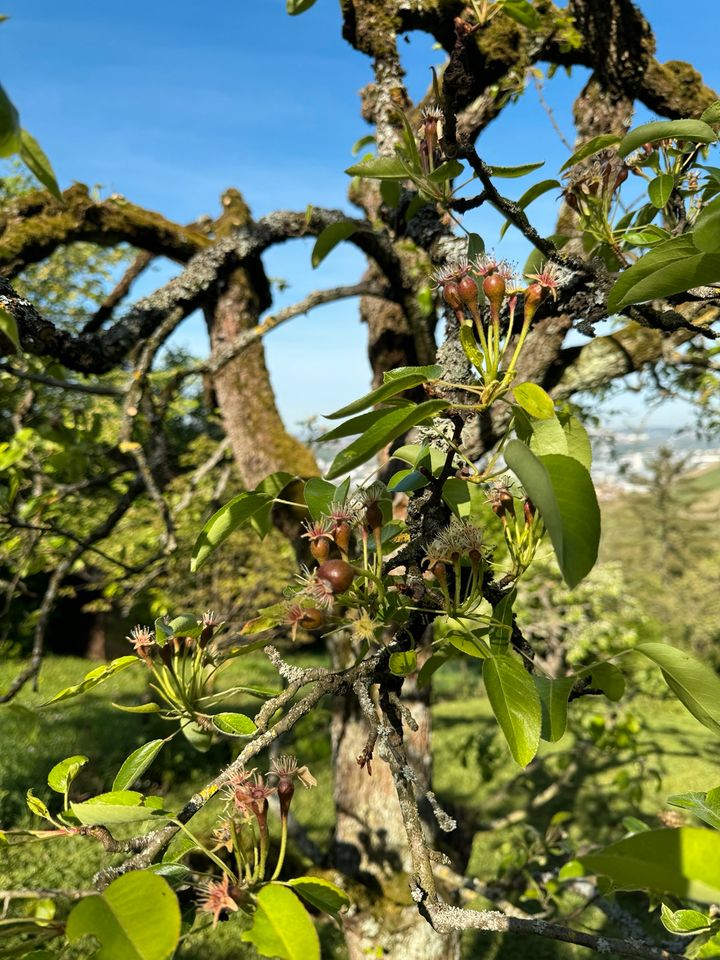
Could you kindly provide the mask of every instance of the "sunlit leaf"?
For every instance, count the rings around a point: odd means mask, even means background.
[[[629,131],[618,145],[618,152],[621,157],[625,157],[645,144],[667,139],[687,140],[692,142],[711,143],[716,140],[716,134],[709,125],[701,120],[681,119],[682,120],[660,121],[643,124]]]
[[[242,941],[252,942],[262,956],[279,958],[279,960],[320,960],[320,946],[318,936],[312,921],[295,894],[284,885],[272,883],[261,888],[257,898],[257,909],[254,915],[252,927],[241,934]]]
[[[641,643],[635,649],[660,667],[667,684],[692,715],[701,723],[716,733],[720,733],[720,679],[712,666],[696,659],[689,654],[667,644],[657,643]]]
[[[179,941],[181,922],[180,908],[176,897],[165,880],[151,872],[135,871],[126,874],[113,881],[103,893],[82,899],[72,910],[67,923],[66,934],[70,943],[86,935],[93,935],[101,944],[101,950],[93,954],[96,960],[170,960]]]
[[[311,263],[313,268],[316,268],[334,248],[336,245],[352,236],[358,229],[357,224],[349,221],[342,221],[342,222],[330,224],[319,234],[313,248],[311,256]]]
[[[540,699],[532,678],[517,657],[508,655],[498,655],[483,661],[483,679],[490,704],[516,762],[525,767],[537,754],[541,730],[541,706]]]
[[[130,787],[150,766],[166,741],[162,739],[157,739],[145,743],[130,754],[123,763],[114,779],[112,787],[112,791],[123,791]]]
[[[666,893],[703,903],[715,903],[720,899],[720,832],[692,827],[683,827],[675,829],[664,829],[641,832],[592,853],[578,857],[587,871],[609,877],[616,889],[630,890],[642,889],[661,894]]]
[[[438,364],[422,367],[403,367],[388,371],[385,375],[383,384],[374,390],[330,414],[325,415],[325,419],[338,419],[353,415],[385,401],[416,386],[439,379],[442,373],[442,369]]]

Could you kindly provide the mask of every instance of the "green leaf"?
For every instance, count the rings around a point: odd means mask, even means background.
[[[20,148],[20,125],[18,112],[0,84],[0,157],[6,157],[17,153]]]
[[[241,940],[253,943],[260,954],[267,957],[275,957],[281,960],[320,960],[320,945],[316,930],[309,916],[294,893],[282,884],[270,883],[262,888],[257,898],[257,909],[254,916],[252,927],[242,933]]]
[[[112,787],[112,791],[123,791],[130,787],[149,767],[164,745],[165,739],[156,739],[144,744],[131,753],[123,763],[114,780]]]
[[[584,875],[584,870],[582,864],[577,860],[573,859],[565,863],[560,869],[558,873],[558,880],[562,882],[575,879]]]
[[[664,208],[669,200],[675,185],[675,177],[670,174],[664,173],[655,177],[648,185],[648,195],[653,205],[659,209]]]
[[[253,515],[250,521],[250,526],[261,539],[265,539],[272,526],[272,512],[275,499],[281,496],[285,491],[302,482],[298,476],[284,471],[276,471],[263,479],[255,488],[254,492],[266,495],[271,499]],[[293,492],[291,488],[285,499],[294,500]]]
[[[576,151],[571,156],[560,168],[561,173],[591,156],[620,142],[620,137],[613,134],[602,134],[591,139],[584,144]]]
[[[671,121],[659,121],[643,124],[628,132],[619,144],[618,152],[621,157],[625,157],[645,144],[667,139],[688,140],[692,142],[713,143],[716,139],[716,134],[709,125],[701,120],[682,119]]]
[[[213,743],[213,734],[208,732],[202,728],[196,723],[184,723],[182,727],[182,733],[185,738],[197,752],[204,753],[209,750]],[[263,644],[264,640],[259,643]]]
[[[710,917],[696,910],[684,909],[673,911],[663,903],[661,907],[661,922],[670,933],[681,935],[690,935],[708,928],[712,922]]]
[[[447,641],[457,650],[464,654],[481,660],[485,660],[493,654],[485,639],[489,634],[489,628],[485,627],[466,632],[453,632],[451,625],[445,636]],[[464,618],[448,618],[459,620]]]
[[[400,447],[393,451],[393,459],[400,459],[415,468],[424,467],[434,475],[438,475],[446,461],[446,454],[435,447],[430,447],[426,445],[408,444]]]
[[[482,370],[484,363],[484,357],[479,348],[475,335],[473,325],[469,323],[463,323],[460,328],[458,338],[467,358],[475,367],[478,371]]]
[[[374,134],[368,134],[356,140],[351,149],[351,153],[354,157],[364,148],[375,144],[376,138]]]
[[[583,425],[578,418],[571,414],[561,411],[558,416],[565,434],[567,447],[566,454],[577,460],[589,471],[592,464],[592,449],[589,436]]]
[[[688,810],[695,816],[716,829],[720,831],[720,786],[706,793],[696,792],[670,796],[666,801],[670,804]]]
[[[249,523],[252,517],[273,501],[271,496],[255,492],[244,492],[235,497],[214,513],[205,524],[194,545],[191,563],[191,572],[196,572],[213,552],[237,529]]]
[[[252,736],[257,730],[256,726],[252,720],[244,714],[236,712],[225,712],[212,716],[212,724],[218,731],[227,736],[236,737],[245,737]]]
[[[519,178],[524,176],[540,168],[544,165],[544,161],[512,166],[489,165],[490,174],[494,177],[506,179]]]
[[[47,782],[51,789],[58,793],[65,794],[80,770],[88,761],[88,757],[81,755],[75,755],[67,758],[55,765],[50,771],[47,778]]]
[[[173,954],[179,941],[181,922],[180,908],[176,897],[166,881],[150,872],[137,871],[126,874],[113,881],[103,893],[86,898],[76,905],[68,918],[66,934],[70,943],[86,935],[91,935],[101,942],[101,950],[93,955],[96,960],[168,960]]]
[[[699,722],[716,733],[720,732],[720,679],[711,666],[703,663],[686,653],[666,644],[658,643],[643,643],[634,648],[661,668],[665,681],[675,694],[688,710]]]
[[[417,680],[418,689],[423,689],[428,686],[435,672],[439,669],[449,660],[456,656],[454,649],[450,644],[440,644],[435,651],[425,662],[418,673]]]
[[[600,512],[590,474],[585,467],[572,457],[556,454],[538,457],[525,445],[517,440],[511,440],[506,446],[504,454],[507,465],[516,475],[540,513],[550,536],[561,571],[568,586],[575,587],[591,570],[597,558],[600,534]]]
[[[541,703],[542,713],[542,719],[541,738],[549,742],[555,742],[561,739],[565,732],[567,724],[568,698],[574,684],[573,677],[554,679],[536,675],[534,680]]]
[[[116,659],[105,665],[99,666],[88,672],[80,683],[66,688],[56,694],[49,700],[40,705],[42,708],[50,705],[82,694],[109,679],[116,674],[130,666],[142,662],[134,655],[128,655]]]
[[[313,268],[316,268],[332,250],[337,244],[347,239],[355,233],[358,228],[355,223],[348,221],[343,221],[331,224],[324,229],[318,236],[313,248],[311,256],[311,263]]]
[[[403,469],[394,474],[388,483],[388,491],[392,493],[407,492],[415,491],[424,488],[431,481],[423,474],[418,471],[409,469]]]
[[[456,178],[462,174],[464,170],[463,164],[456,159],[452,159],[444,162],[428,175],[428,179],[434,183],[442,183],[448,180]]]
[[[716,100],[705,109],[700,118],[703,122],[710,124],[720,124],[720,100]]]
[[[395,675],[404,677],[409,675],[417,669],[417,656],[415,650],[410,650],[406,651],[400,651],[390,654],[389,661],[389,667],[391,672]]]
[[[532,382],[525,382],[514,386],[513,391],[516,403],[534,418],[543,420],[554,417],[555,413],[554,402],[542,387]]]
[[[390,157],[380,156],[366,159],[359,163],[353,165],[346,169],[345,173],[352,176],[376,179],[404,180],[408,178],[408,172],[402,160],[398,157]]]
[[[350,418],[327,432],[318,437],[318,442],[327,442],[361,434],[387,413],[387,408],[383,407]],[[411,403],[410,401],[399,401],[397,399],[393,402],[400,406],[403,402],[407,405]]]
[[[667,296],[720,280],[720,253],[702,253],[695,246],[692,235],[685,234],[658,244],[629,268],[623,272],[610,290],[607,305],[609,314],[616,313],[629,305]]]
[[[498,654],[507,652],[511,638],[513,619],[513,609],[517,596],[517,591],[514,587],[492,608],[492,621],[490,631],[490,636],[492,652]]]
[[[62,195],[49,160],[34,137],[26,130],[21,130],[20,158],[36,177],[56,199],[62,201]]]
[[[49,811],[44,802],[35,796],[29,788],[26,794],[26,803],[29,809],[32,813],[45,819],[50,819]]]
[[[116,708],[124,712],[136,714],[148,714],[162,712],[159,704],[152,702],[136,705],[126,705],[115,702],[111,704]]]
[[[483,239],[478,233],[470,233],[468,236],[468,240],[467,257],[469,262],[485,252],[485,244]]]
[[[429,420],[448,407],[449,402],[444,400],[431,400],[409,408],[405,407],[391,410],[345,449],[338,453],[326,474],[327,479],[332,479],[355,468],[368,460],[388,443],[405,433],[412,427]]]
[[[380,194],[383,202],[391,209],[395,210],[398,206],[402,191],[401,183],[396,180],[382,180],[380,183]],[[370,138],[374,141],[374,137]]]
[[[326,419],[338,419],[358,413],[370,407],[375,406],[413,387],[439,379],[442,373],[442,368],[438,365],[431,365],[422,367],[402,367],[386,372],[382,385],[369,393],[338,410],[325,416]]]
[[[546,179],[535,184],[525,191],[521,197],[516,202],[517,206],[524,210],[528,206],[536,199],[553,189],[561,187],[561,183],[554,179]],[[511,225],[511,221],[507,220],[503,223],[500,232],[500,239],[502,239]]]
[[[520,24],[531,30],[539,30],[542,26],[542,20],[533,6],[526,0],[503,0],[502,5],[503,12]]]
[[[647,831],[651,828],[643,821],[631,816],[625,816],[622,821],[624,827],[629,834],[633,834]]]
[[[470,483],[462,478],[450,477],[443,483],[442,496],[444,501],[456,516],[461,519],[479,518],[484,513],[486,505],[485,493],[479,484]]]
[[[704,207],[695,223],[692,233],[693,243],[698,250],[707,253],[720,253],[720,196]]]
[[[700,828],[682,827],[677,829],[651,830],[636,834],[595,852],[578,858],[587,871],[609,877],[615,888],[625,890],[642,889],[661,894],[666,893],[703,903],[717,902],[720,897],[720,833]]]
[[[536,420],[525,417],[515,410],[515,424],[518,437],[538,456],[550,454],[562,454],[573,457],[589,470],[592,463],[592,451],[589,437],[583,426],[577,418],[563,411],[552,417],[545,420]]]
[[[330,512],[332,504],[336,498],[337,488],[334,484],[318,477],[312,477],[305,483],[304,490],[304,499],[312,518],[316,520]]]
[[[316,0],[286,0],[286,5],[287,13],[293,16],[301,14],[310,9],[315,4]]]
[[[99,795],[84,803],[71,803],[70,808],[82,825],[114,825],[155,819],[160,815],[161,805],[159,798],[145,797],[141,793],[127,790],[119,790]]]
[[[601,690],[610,701],[617,702],[622,698],[625,690],[625,680],[623,674],[614,664],[607,662],[601,662],[584,671],[583,675],[590,675],[592,686]]]
[[[651,224],[640,230],[629,230],[623,234],[621,238],[625,243],[637,246],[652,246],[671,238],[669,233],[665,230],[655,225]]]
[[[196,617],[192,615],[184,614],[176,617],[169,621],[167,625],[170,628],[172,636],[198,638],[202,630],[202,623],[199,623]]]
[[[541,728],[541,706],[540,699],[532,678],[525,670],[520,660],[513,656],[501,655],[486,659],[483,664],[483,679],[490,704],[506,739],[513,757],[517,763],[524,767],[533,759],[538,750]]]
[[[320,877],[309,876],[291,879],[286,884],[291,887],[313,906],[333,916],[337,916],[341,908],[350,905],[350,899],[344,891],[328,881]]]
[[[18,351],[21,349],[17,322],[14,316],[2,307],[0,307],[0,332],[7,337]]]

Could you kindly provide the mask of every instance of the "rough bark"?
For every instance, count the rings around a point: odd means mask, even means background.
[[[317,465],[309,449],[286,430],[278,411],[265,360],[263,343],[258,340],[247,348],[240,356],[224,365],[214,378],[214,387],[223,422],[241,478],[246,487],[253,488],[269,474],[279,469],[302,476],[310,476],[318,473]],[[242,333],[256,326],[260,313],[271,304],[269,285],[260,258],[255,257],[229,275],[223,289],[211,306],[205,309],[211,345],[211,360]],[[222,197],[224,211],[214,228],[219,240],[246,225],[251,221],[250,211],[237,190],[229,190]]]

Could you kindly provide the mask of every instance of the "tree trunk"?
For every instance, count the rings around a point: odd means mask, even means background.
[[[271,473],[280,469],[306,477],[318,474],[318,467],[310,450],[286,430],[278,411],[265,360],[262,342],[256,341],[215,375],[213,384],[224,425],[242,481],[249,490]],[[225,288],[206,315],[211,344],[211,357],[215,355],[241,334],[257,325],[259,315],[271,302],[269,287],[260,259],[232,273]],[[224,212],[215,225],[215,234],[219,238],[248,223],[251,213],[237,190],[228,190],[223,197]]]
[[[362,960],[379,955],[396,960],[452,960],[459,957],[459,935],[438,935],[421,915],[410,895],[410,861],[405,827],[389,766],[379,758],[371,761],[371,775],[367,766],[361,768],[357,760],[367,746],[369,729],[359,710],[356,697],[347,697],[335,702],[331,729],[334,777],[334,797],[337,816],[333,858],[335,866],[359,885],[352,891],[358,908],[345,917],[344,924],[349,960]],[[430,787],[432,765],[431,750],[431,720],[429,698],[406,679],[401,697],[419,726],[416,732],[406,730],[405,741],[408,758],[414,771],[418,796],[421,800]],[[352,658],[349,646],[340,639],[333,646],[334,667],[346,665]],[[435,822],[427,821],[426,834],[433,837]],[[421,802],[421,810],[429,804]]]

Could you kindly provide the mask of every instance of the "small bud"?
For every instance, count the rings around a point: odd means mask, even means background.
[[[301,626],[308,631],[317,630],[324,624],[324,614],[319,610],[315,608],[308,608],[310,609],[305,609],[301,620],[299,621]]]
[[[374,532],[380,530],[383,524],[383,518],[382,511],[378,503],[375,501],[369,503],[365,511],[364,522],[367,528]]]
[[[430,567],[430,571],[434,576],[443,589],[447,590],[447,577],[446,566],[442,561],[437,561]]]
[[[483,279],[483,291],[490,305],[491,315],[494,322],[499,318],[499,314],[506,292],[506,282],[503,276],[498,273],[490,273]]]
[[[546,290],[540,283],[534,282],[528,286],[524,293],[524,319],[527,324],[531,322],[538,308],[545,296]]]
[[[290,806],[295,790],[292,776],[281,776],[278,781],[277,789],[281,814],[283,818],[287,817]]]
[[[351,527],[349,523],[343,520],[336,523],[333,533],[336,544],[341,552],[347,556],[349,553],[351,533]]]
[[[312,540],[310,544],[310,551],[314,559],[321,563],[322,562],[328,559],[330,552],[330,540],[324,536],[315,540]]]
[[[459,296],[464,305],[470,309],[477,305],[478,291],[478,287],[476,282],[471,276],[467,275],[461,279],[457,285]]]
[[[535,515],[536,510],[534,505],[530,499],[526,498],[523,503],[523,512],[524,510],[525,521],[528,526],[532,525]]]
[[[447,281],[443,287],[443,298],[446,304],[451,307],[454,311],[462,310],[463,302],[460,293],[458,283],[451,281]]]

